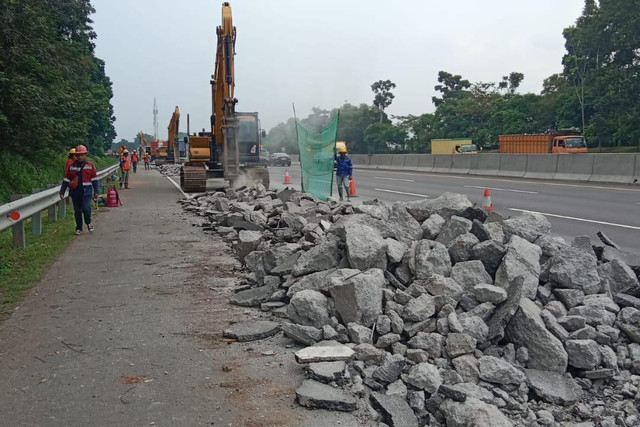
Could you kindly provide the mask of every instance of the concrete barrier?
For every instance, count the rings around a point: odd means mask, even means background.
[[[434,162],[433,172],[443,173],[447,173],[450,171],[452,163],[452,157],[455,155],[449,154],[437,154],[433,156],[435,157]]]
[[[452,155],[452,160],[451,167],[448,173],[463,174],[468,174],[471,168],[472,164],[473,157],[478,155],[466,154],[459,154],[457,155]]]
[[[557,161],[558,155],[546,154],[527,154],[527,162],[526,171],[524,175],[525,178],[540,179],[553,179],[554,176],[557,170]]]
[[[435,157],[434,155],[426,154],[419,154],[415,157],[418,157],[418,165],[417,170],[425,172],[429,172],[433,171]]]
[[[500,176],[519,177],[523,177],[526,171],[527,163],[527,154],[502,154],[500,162],[500,169],[498,175]]]
[[[295,163],[299,162],[299,154],[291,154],[289,155],[292,161],[293,162],[297,162]]]
[[[378,155],[369,155],[369,165],[372,167],[378,167],[383,166],[383,159]]]
[[[579,154],[564,154],[558,155],[557,164],[557,171],[553,179],[558,180],[588,181],[592,175],[594,160],[594,156],[598,156],[602,154],[594,154],[583,153]]]
[[[415,170],[418,168],[419,160],[418,154],[406,154],[405,157],[403,169],[408,170]]]
[[[401,154],[395,154],[397,155],[393,155],[391,165],[393,169],[402,169],[404,166],[405,160],[405,156],[407,155]]]
[[[613,154],[594,154],[592,174],[588,181],[600,182],[623,183],[633,183],[637,155],[627,154],[629,155]]]
[[[472,162],[471,168],[468,174],[475,175],[492,175],[497,176],[500,168],[500,160],[501,154],[485,153],[481,154],[478,154],[474,162]]]
[[[349,156],[351,159],[354,166],[369,166],[369,155],[363,154],[354,154]]]

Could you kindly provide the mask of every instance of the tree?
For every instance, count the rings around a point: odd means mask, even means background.
[[[406,132],[401,128],[388,123],[373,123],[366,128],[364,132],[364,138],[367,145],[367,153],[380,153],[392,151],[403,151],[406,138]]]
[[[110,143],[115,135],[112,124],[114,119],[110,99],[112,95],[110,82],[104,71],[104,63],[94,56],[94,40],[96,35],[92,28],[90,15],[95,12],[89,0],[59,0],[54,2],[38,0],[4,1],[0,15],[0,25],[3,29],[0,39],[0,128],[0,139],[5,147],[15,153],[36,161],[48,153],[61,153],[69,146],[81,143],[88,144],[93,154],[100,154]]]
[[[458,97],[467,89],[471,87],[469,80],[463,80],[460,75],[453,75],[450,73],[443,71],[439,71],[438,76],[438,80],[439,84],[434,87],[436,91],[442,92],[441,98],[432,97],[432,101],[436,107],[437,107],[443,103],[448,99]]]
[[[566,28],[563,33],[567,52],[563,59],[564,70],[563,75],[572,85],[579,109],[585,134],[590,141],[594,140],[600,145],[621,145],[639,140],[640,136],[640,127],[637,118],[640,113],[640,82],[638,78],[640,71],[640,33],[637,29],[637,24],[640,20],[640,3],[621,0],[600,1],[586,0],[582,14],[573,26]]]
[[[391,89],[396,88],[395,84],[389,80],[381,80],[372,84],[371,88],[375,95],[373,103],[374,107],[378,108],[380,115],[380,123],[384,122],[383,121],[383,114],[385,109],[390,106],[394,97],[393,93],[391,93]]]
[[[511,95],[513,95],[523,80],[525,74],[517,72],[512,72],[508,75],[502,77],[502,81],[499,84],[499,88],[507,91]]]

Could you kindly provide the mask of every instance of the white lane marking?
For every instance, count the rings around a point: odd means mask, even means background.
[[[538,192],[532,191],[518,190],[512,189],[508,189],[492,187],[487,187],[491,190],[494,191],[503,191],[521,193],[534,194],[538,194]],[[474,188],[481,189],[488,188],[485,186],[478,186],[464,185],[464,187],[469,188]]]
[[[390,193],[401,194],[407,195],[420,197],[429,198],[430,196],[422,194],[411,193],[409,192],[404,192],[391,190],[376,188],[373,190],[378,191],[386,192]]]
[[[375,176],[372,178],[377,179],[395,181],[414,182],[416,181],[412,179],[405,179],[395,178],[383,177]]]
[[[179,184],[174,181],[171,177],[167,176],[166,177],[187,199],[191,199],[192,197],[193,196],[189,195],[182,190]]]
[[[526,212],[535,213],[547,216],[560,218],[573,220],[577,221],[593,223],[618,227],[632,229],[636,230],[640,230],[640,227],[622,224],[613,223],[602,221],[580,218],[555,214],[527,210],[512,208],[508,208],[508,210],[520,212]]]

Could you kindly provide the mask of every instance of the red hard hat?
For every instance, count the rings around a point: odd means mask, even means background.
[[[87,154],[88,152],[86,146],[82,145],[78,145],[76,148],[75,154]]]

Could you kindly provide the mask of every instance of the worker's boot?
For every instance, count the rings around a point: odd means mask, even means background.
[[[129,185],[127,184],[125,184],[125,189],[129,189]]]

